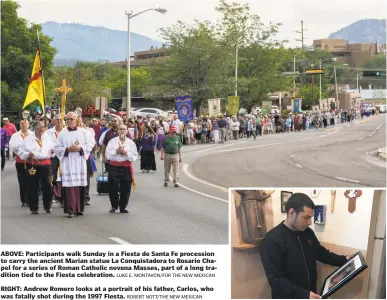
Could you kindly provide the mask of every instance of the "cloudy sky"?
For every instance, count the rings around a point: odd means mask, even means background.
[[[161,7],[169,11],[164,15],[151,11],[135,18],[131,22],[131,31],[156,39],[160,40],[157,31],[160,27],[165,27],[173,24],[180,20],[190,24],[196,19],[201,21],[206,20],[217,20],[220,16],[215,10],[218,1],[208,0],[179,0],[129,0],[123,1],[109,0],[52,0],[48,1],[30,0],[16,0],[21,6],[18,15],[35,23],[42,23],[48,21],[55,21],[61,23],[77,23],[95,26],[102,26],[110,29],[127,30],[127,22],[125,11],[139,12],[145,9]],[[360,19],[373,18],[381,19],[386,17],[387,1],[383,0],[251,0],[239,1],[234,2],[249,3],[252,12],[260,16],[263,22],[267,23],[270,21],[283,23],[277,38],[289,40],[291,46],[300,45],[294,40],[301,37],[295,31],[300,30],[300,21],[304,20],[305,36],[305,44],[312,44],[313,39],[325,38],[331,33],[340,29]]]

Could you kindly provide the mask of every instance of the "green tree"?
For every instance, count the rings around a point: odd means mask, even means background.
[[[42,29],[41,25],[33,24],[30,25],[25,19],[18,17],[17,10],[19,6],[16,2],[9,0],[1,1],[1,34],[2,38],[1,49],[1,70],[2,74],[1,83],[1,107],[3,111],[10,110],[19,110],[23,106],[27,90],[38,43],[37,32],[39,32],[40,42],[41,57],[44,75],[47,82],[52,75],[53,59],[57,50],[50,45],[51,38],[42,34]],[[46,96],[47,103],[50,103],[50,98]]]
[[[283,61],[288,59],[287,51],[282,48],[274,48],[264,47],[257,45],[253,45],[249,47],[241,49],[240,70],[239,89],[239,93],[241,96],[241,107],[245,108],[250,112],[256,105],[260,105],[262,101],[267,100],[268,93],[283,90],[288,88],[292,82],[292,78],[283,76],[280,71]]]
[[[221,0],[216,10],[222,14],[221,20],[218,24],[218,32],[221,37],[224,45],[231,45],[230,54],[232,55],[238,51],[238,94],[241,98],[240,105],[250,111],[254,106],[267,99],[267,93],[281,90],[289,86],[291,79],[284,77],[281,72],[283,62],[290,58],[287,51],[282,47],[286,41],[278,41],[274,39],[281,25],[280,23],[264,25],[259,16],[252,13],[248,4],[242,5],[238,3],[227,3]]]
[[[55,74],[54,78],[55,86],[57,87],[61,86],[63,78],[67,80],[67,85],[73,89],[73,91],[67,94],[67,101],[66,106],[78,106],[83,107],[95,103],[95,98],[99,96],[103,96],[107,97],[109,96],[106,92],[104,84],[96,79],[95,68],[95,64],[79,62],[73,67],[59,67],[55,68],[54,73]]]
[[[113,97],[127,97],[127,70],[114,68],[111,68],[106,72],[103,81],[105,86],[111,88],[112,93]],[[146,88],[150,83],[151,78],[149,69],[146,66],[138,68],[132,68],[130,73],[131,79],[131,97],[142,97]]]
[[[191,26],[179,21],[177,24],[160,30],[163,39],[168,42],[171,55],[169,59],[151,67],[152,73],[151,77],[153,84],[152,91],[157,90],[164,95],[170,96],[175,95],[187,94],[191,95],[196,108],[198,109],[202,101],[211,97],[217,92],[226,86],[227,77],[228,71],[229,53],[225,50],[216,33],[214,25],[209,22],[196,22]],[[162,86],[162,89],[155,89],[155,85]],[[148,93],[151,93],[148,88]]]

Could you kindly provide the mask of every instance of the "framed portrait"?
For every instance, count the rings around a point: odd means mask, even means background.
[[[361,252],[358,252],[342,266],[336,270],[330,275],[326,278],[322,287],[321,294],[320,294],[324,300],[333,294],[353,279],[368,267],[364,258]]]
[[[287,202],[290,197],[291,197],[293,193],[288,191],[281,191],[281,213],[285,213],[287,212],[286,209]]]

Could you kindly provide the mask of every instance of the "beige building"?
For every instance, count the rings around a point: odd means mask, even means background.
[[[150,49],[150,50],[134,52],[134,59],[130,61],[130,64],[131,68],[136,68],[155,62],[155,60],[164,59],[168,58],[170,56],[169,52],[167,48],[161,48],[157,49]],[[114,67],[119,68],[126,69],[127,61],[125,60],[126,61],[115,62],[111,63]]]
[[[325,50],[331,53],[336,58],[338,63],[346,64],[350,67],[355,68],[363,67],[362,66],[366,60],[374,56],[380,54],[386,54],[386,44],[370,43],[362,43],[350,44],[343,39],[321,39],[313,41],[313,48]]]

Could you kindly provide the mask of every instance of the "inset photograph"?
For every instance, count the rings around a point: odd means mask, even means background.
[[[386,217],[386,191],[373,189],[305,189],[281,188],[273,190],[255,189],[242,189],[232,188],[230,192],[231,218],[231,291],[232,299],[319,299],[323,298],[342,299],[385,299],[386,295],[385,273],[386,257],[385,249]]]

